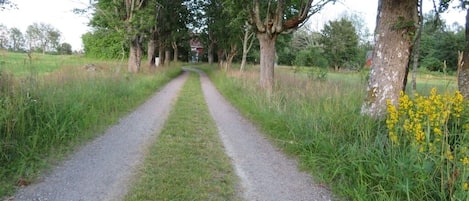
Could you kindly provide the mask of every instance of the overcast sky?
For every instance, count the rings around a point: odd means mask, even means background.
[[[14,10],[6,10],[0,12],[0,24],[6,25],[9,28],[15,27],[20,29],[24,34],[27,27],[35,22],[40,23],[45,23],[50,24],[62,33],[62,42],[66,42],[72,45],[73,50],[77,50],[82,49],[81,35],[90,30],[87,26],[89,19],[85,17],[77,15],[71,11],[75,8],[84,8],[89,2],[89,0],[11,0],[18,5],[18,9]],[[336,4],[327,6],[324,10],[317,14],[311,19],[310,28],[317,31],[322,30],[322,25],[330,20],[336,19],[346,11],[349,13],[354,13],[362,16],[365,21],[370,32],[374,32],[377,8],[377,0],[339,0]],[[465,15],[463,11],[452,10],[451,12],[443,15],[447,22],[451,25],[456,20],[459,24],[464,25]],[[431,3],[426,0],[425,11],[431,10]]]

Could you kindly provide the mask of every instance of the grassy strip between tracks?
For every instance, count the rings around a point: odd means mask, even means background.
[[[217,133],[217,129],[213,120],[210,115],[202,93],[199,76],[192,74],[183,88],[163,129],[156,143],[150,150],[135,185],[128,194],[125,200],[129,201],[138,200],[239,200],[236,194],[236,179],[234,171],[230,164],[229,158],[225,155],[221,141]]]

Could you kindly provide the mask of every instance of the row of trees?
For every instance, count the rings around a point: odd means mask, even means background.
[[[34,23],[28,26],[26,32],[22,33],[17,27],[9,28],[4,25],[0,25],[0,49],[7,49],[11,51],[22,52],[29,51],[45,53],[62,54],[72,54],[72,48],[70,44],[66,43],[60,43],[61,34],[60,31],[53,27],[52,25],[43,23]]]
[[[247,54],[256,36],[259,46],[260,86],[270,93],[274,84],[274,64],[278,57],[276,48],[277,40],[283,43],[293,38],[281,37],[281,35],[291,33],[303,25],[310,16],[318,12],[326,5],[336,1],[330,0],[287,1],[283,0],[272,1],[248,0],[233,1],[225,0],[124,0],[99,0],[93,7],[95,12],[90,24],[97,29],[84,37],[85,51],[89,50],[86,40],[96,41],[106,35],[108,42],[94,43],[123,49],[129,51],[129,72],[138,72],[144,50],[148,56],[150,66],[154,66],[153,59],[157,51],[162,61],[168,63],[172,52],[174,60],[178,58],[179,47],[195,36],[202,40],[207,50],[207,59],[210,64],[216,59],[227,68],[235,56],[240,52],[243,70]],[[444,30],[438,32],[422,25],[423,21],[419,10],[420,0],[379,0],[377,26],[375,32],[375,42],[373,50],[373,64],[367,89],[368,96],[362,107],[362,113],[379,118],[385,114],[386,100],[390,100],[396,105],[401,90],[405,88],[408,69],[417,40],[417,30],[422,30],[422,48],[417,52],[423,55],[419,61],[431,68],[435,68],[435,59],[441,59],[442,51],[428,51],[429,47],[448,46],[441,41],[453,41],[454,37]],[[320,34],[311,34],[319,39],[321,45],[320,49],[311,46],[305,49],[299,49],[300,53],[306,56],[311,52],[325,57],[323,61],[316,59],[317,66],[324,62],[338,68],[342,67],[354,61],[350,59],[356,57],[357,44],[366,45],[357,38],[357,33],[347,35],[347,40],[336,39],[342,35],[337,33],[352,33],[356,30],[349,20],[338,20],[327,24]],[[469,59],[466,53],[464,65],[459,71],[460,83],[469,82]],[[437,13],[447,9],[449,0],[442,0],[434,3],[440,7]],[[466,0],[460,0],[461,8],[466,9]],[[300,60],[305,58],[297,58],[295,62],[305,62]],[[440,40],[442,36],[448,37],[448,40]],[[448,60],[449,66],[457,66]],[[465,94],[461,84],[460,90]]]

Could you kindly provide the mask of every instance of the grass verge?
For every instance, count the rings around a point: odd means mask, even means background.
[[[79,68],[65,70],[46,75],[16,76],[0,70],[0,198],[13,193],[16,185],[27,185],[33,181],[52,164],[59,160],[83,143],[101,133],[106,128],[117,121],[119,117],[135,108],[166,83],[181,72],[180,68],[176,67],[159,70],[153,73],[129,74],[103,71],[97,72],[89,72]]]
[[[223,147],[219,138],[215,124],[208,111],[201,88],[199,76],[192,73],[189,79],[183,88],[175,105],[156,143],[149,152],[136,184],[128,194],[125,200],[129,201],[142,200],[179,200],[183,201],[192,200],[238,200],[236,193],[236,179],[234,171],[230,164],[229,158],[225,155]]]
[[[464,197],[451,197],[444,188],[440,191],[439,186],[446,186],[434,183],[442,180],[439,175],[428,171],[428,167],[424,168],[414,162],[415,156],[404,150],[389,149],[392,145],[389,140],[385,122],[370,119],[360,114],[360,109],[365,93],[365,83],[358,81],[354,82],[347,80],[328,79],[319,81],[309,80],[303,76],[288,75],[280,73],[276,74],[276,86],[273,93],[269,96],[258,87],[258,72],[246,72],[242,74],[235,72],[224,73],[220,71],[215,71],[205,68],[209,76],[220,92],[247,117],[260,127],[278,147],[299,159],[303,169],[309,172],[320,182],[328,183],[335,195],[347,200],[464,200]]]

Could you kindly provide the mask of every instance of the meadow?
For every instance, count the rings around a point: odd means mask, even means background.
[[[77,55],[61,56],[35,54],[29,55],[20,53],[0,52],[0,197],[12,194],[16,186],[27,185],[37,179],[38,175],[47,171],[49,167],[55,164],[82,144],[100,134],[110,125],[117,122],[120,116],[124,115],[143,102],[158,89],[181,72],[180,67],[161,68],[154,71],[144,72],[137,74],[127,74],[125,62],[88,59]]]
[[[354,72],[342,73],[328,72],[323,75],[313,68],[313,76],[306,71],[295,71],[290,68],[277,68],[275,92],[268,96],[258,86],[258,70],[254,67],[251,71],[240,73],[236,68],[228,72],[216,70],[212,67],[203,67],[222,94],[246,116],[258,125],[268,136],[270,140],[289,154],[299,159],[302,169],[312,174],[317,181],[327,186],[343,200],[468,200],[468,181],[469,163],[466,134],[468,116],[461,98],[455,91],[456,87],[455,77],[442,74],[434,74],[419,73],[417,81],[417,92],[422,95],[403,95],[399,109],[389,106],[387,120],[374,120],[360,114],[360,109],[365,95],[366,79],[362,72]]]

